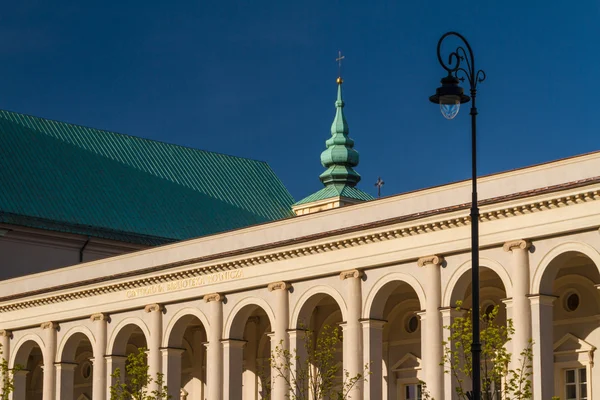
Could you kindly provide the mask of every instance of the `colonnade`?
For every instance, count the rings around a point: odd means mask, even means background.
[[[508,316],[513,320],[515,333],[510,344],[515,356],[533,340],[534,363],[533,368],[535,398],[544,399],[552,397],[553,368],[547,367],[553,363],[553,340],[543,336],[552,326],[553,295],[530,293],[529,241],[519,240],[505,243],[503,248],[509,254],[513,296],[505,301]],[[369,365],[370,374],[366,382],[359,381],[351,393],[351,399],[388,399],[384,389],[384,367],[383,332],[386,321],[370,317],[370,310],[366,310],[364,290],[365,274],[358,270],[348,270],[340,274],[346,317],[341,325],[343,333],[343,369],[351,376],[364,373],[364,365]],[[425,295],[419,314],[421,321],[420,340],[423,378],[431,395],[437,399],[451,399],[454,391],[451,378],[439,364],[443,353],[443,341],[449,336],[442,326],[450,325],[456,311],[443,303],[442,268],[447,267],[443,256],[433,255],[418,259],[417,264],[423,271],[424,280],[420,282]],[[201,308],[210,324],[206,329],[206,399],[242,400],[243,351],[246,343],[241,332],[228,331],[224,325],[224,294],[212,293],[204,296]],[[149,334],[147,340],[149,373],[153,377],[159,372],[163,373],[172,399],[180,399],[182,348],[164,347],[165,323],[170,305],[154,304],[146,305],[143,311],[147,316]],[[37,331],[42,340],[43,370],[43,400],[73,400],[73,364],[63,361],[57,350],[57,332],[61,323],[43,322]],[[107,341],[110,316],[103,313],[92,314],[87,324],[93,333],[91,343],[93,350],[93,399],[108,399],[109,387],[115,383],[111,375],[116,367],[124,368],[125,354],[114,354]],[[302,359],[302,331],[296,321],[290,321],[290,290],[294,284],[289,282],[274,282],[266,285],[275,319],[270,320],[270,345],[272,351],[276,346],[285,351],[295,350]],[[26,370],[15,374],[13,400],[28,400],[26,393]],[[272,399],[284,399],[288,389],[284,378],[272,371]],[[10,331],[0,331],[0,342],[3,352],[2,357],[16,363],[10,352],[16,351]]]

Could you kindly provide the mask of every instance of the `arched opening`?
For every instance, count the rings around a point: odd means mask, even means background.
[[[268,398],[271,375],[269,360],[271,353],[270,333],[272,329],[271,321],[265,310],[257,304],[247,304],[237,311],[232,322],[228,338],[225,342],[224,350],[226,359],[230,366],[230,373],[228,387],[230,400],[251,400]]]
[[[382,286],[375,295],[369,314],[370,320],[370,346],[377,345],[381,347],[370,351],[376,354],[381,351],[382,365],[375,367],[377,371],[371,370],[373,379],[368,385],[380,385],[382,388],[371,389],[371,394],[376,393],[386,399],[397,399],[410,400],[419,398],[420,388],[419,382],[424,380],[421,368],[421,322],[417,312],[423,308],[415,291],[410,285],[402,281],[391,281]],[[375,321],[387,321],[381,330],[381,325],[377,326]]]
[[[480,280],[479,293],[479,304],[473,304],[472,289],[472,269],[465,270],[456,282],[450,293],[450,307],[455,308],[460,301],[462,311],[449,313],[443,322],[444,327],[452,325],[455,317],[465,315],[471,308],[478,307],[480,311],[481,322],[480,330],[485,329],[487,325],[506,326],[508,319],[508,314],[505,302],[507,291],[503,280],[497,272],[487,266],[480,266],[479,275]],[[489,377],[488,382],[482,385],[482,390],[486,390],[492,398],[500,398],[502,387],[502,377]],[[492,371],[490,367],[495,361],[482,355],[481,363],[489,368],[482,368],[483,371]],[[459,373],[460,378],[465,379],[466,387],[470,389],[471,381]],[[490,321],[489,316],[497,306],[497,315]],[[444,328],[444,337],[446,341],[451,332]],[[516,359],[525,348],[513,352]],[[457,383],[452,375],[452,388],[456,387]],[[485,373],[482,373],[482,383],[486,378]]]
[[[68,338],[64,346],[60,359],[58,377],[60,380],[61,399],[78,399],[85,395],[88,398],[92,398],[93,366],[92,362],[93,356],[93,350],[91,342],[87,335],[81,332],[76,332]]]
[[[14,379],[14,387],[13,398],[17,399],[34,400],[41,400],[43,395],[43,373],[44,363],[42,350],[39,344],[33,340],[27,340],[18,348],[14,362],[13,367],[17,366],[23,369],[15,374]],[[47,363],[52,365],[53,363]]]
[[[554,382],[553,395],[563,398],[580,400],[591,398],[591,388],[597,374],[593,368],[594,351],[600,344],[600,327],[598,323],[600,316],[600,294],[597,286],[600,282],[600,275],[598,268],[588,256],[576,251],[566,251],[550,261],[543,272],[540,284],[540,293],[545,300],[534,317],[539,318],[540,330],[543,334],[539,336],[540,345],[535,347],[540,352],[541,358],[547,362],[544,366],[549,377],[554,377],[549,382]],[[552,371],[549,366],[553,359],[554,369]]]
[[[147,348],[148,345],[146,335],[139,325],[133,323],[129,323],[120,328],[114,339],[111,350],[111,354],[107,358],[107,370],[108,374],[113,374],[118,367],[121,372],[120,377],[122,383],[126,378],[125,371],[126,359],[130,354],[138,352],[140,348]],[[117,382],[113,379],[112,384]]]
[[[167,374],[166,378],[170,393],[176,400],[182,393],[187,395],[187,399],[204,399],[206,391],[206,350],[207,334],[206,329],[198,317],[189,314],[183,316],[177,320],[169,334],[168,341],[168,347],[162,350],[167,353]]]
[[[343,354],[343,315],[339,304],[331,295],[324,293],[316,293],[309,297],[302,305],[295,321],[296,333],[295,340],[290,342],[290,351],[298,356],[298,363],[295,373],[316,376],[320,374],[324,375],[326,371],[320,370],[318,366],[310,362],[310,359],[319,357],[317,349],[319,340],[327,337],[331,338],[336,334],[340,339],[333,350],[333,358],[322,369],[334,367],[337,371],[333,384],[335,388],[341,388],[344,381]],[[306,383],[300,390],[307,391]]]

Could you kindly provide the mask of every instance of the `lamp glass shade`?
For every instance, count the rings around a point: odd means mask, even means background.
[[[439,97],[440,110],[442,114],[446,119],[451,120],[455,118],[458,113],[460,109],[461,98],[457,95],[445,95]]]

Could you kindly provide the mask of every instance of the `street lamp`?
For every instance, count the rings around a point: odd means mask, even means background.
[[[472,284],[473,324],[472,363],[473,386],[469,398],[475,400],[481,400],[480,360],[481,356],[479,305],[479,213],[477,195],[476,131],[476,122],[477,110],[475,101],[476,97],[477,84],[482,82],[487,78],[484,71],[475,69],[475,62],[471,47],[465,38],[457,32],[447,32],[440,39],[437,46],[437,55],[440,65],[449,73],[441,81],[442,86],[436,89],[436,93],[429,98],[431,102],[439,104],[443,116],[448,119],[452,119],[459,113],[460,105],[472,101],[470,110],[471,120],[472,168],[472,198],[470,215],[471,219]],[[448,63],[445,63],[441,55],[441,47],[443,40],[450,36],[455,36],[465,43],[449,54]],[[458,84],[466,78],[469,84],[470,97],[464,94],[464,90]]]

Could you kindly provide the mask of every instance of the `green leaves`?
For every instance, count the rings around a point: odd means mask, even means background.
[[[149,368],[147,363],[146,348],[139,348],[137,353],[132,353],[127,356],[125,367],[126,374],[123,380],[121,377],[121,369],[117,367],[111,376],[116,383],[110,387],[110,400],[167,400],[171,398],[168,394],[168,389],[164,382],[164,375],[161,373],[157,373],[156,382],[158,389],[154,390],[148,394],[148,385],[154,380],[148,373]]]
[[[531,341],[527,348],[520,353],[516,369],[510,369],[513,355],[507,349],[506,344],[510,341],[514,331],[513,321],[509,319],[505,325],[496,322],[500,306],[496,305],[490,313],[480,313],[481,369],[482,400],[527,400],[532,399],[532,384],[531,379],[533,354]],[[443,327],[449,331],[449,340],[443,343],[444,349],[443,358],[441,364],[445,368],[445,372],[452,375],[457,385],[455,389],[459,399],[467,400],[473,373],[471,347],[473,338],[472,309],[466,310],[462,308],[462,302],[458,301],[455,310],[460,316],[455,317],[452,325]]]
[[[0,400],[8,400],[11,394],[14,390],[14,372],[18,371],[23,369],[23,366],[17,365],[11,370],[6,359],[2,358],[0,362]],[[0,355],[3,354],[2,350],[2,346],[0,344]]]
[[[343,340],[339,327],[332,327],[325,324],[318,335],[310,330],[303,331],[302,336],[304,346],[301,350],[296,349],[292,351],[284,350],[281,343],[271,352],[270,365],[277,377],[282,377],[288,388],[287,398],[291,400],[321,400],[328,399],[345,400],[350,399],[350,392],[361,381],[366,380],[365,376],[368,372],[368,365],[365,366],[364,373],[351,376],[348,371],[342,370],[336,359],[336,353]],[[264,399],[270,399],[270,392]]]

